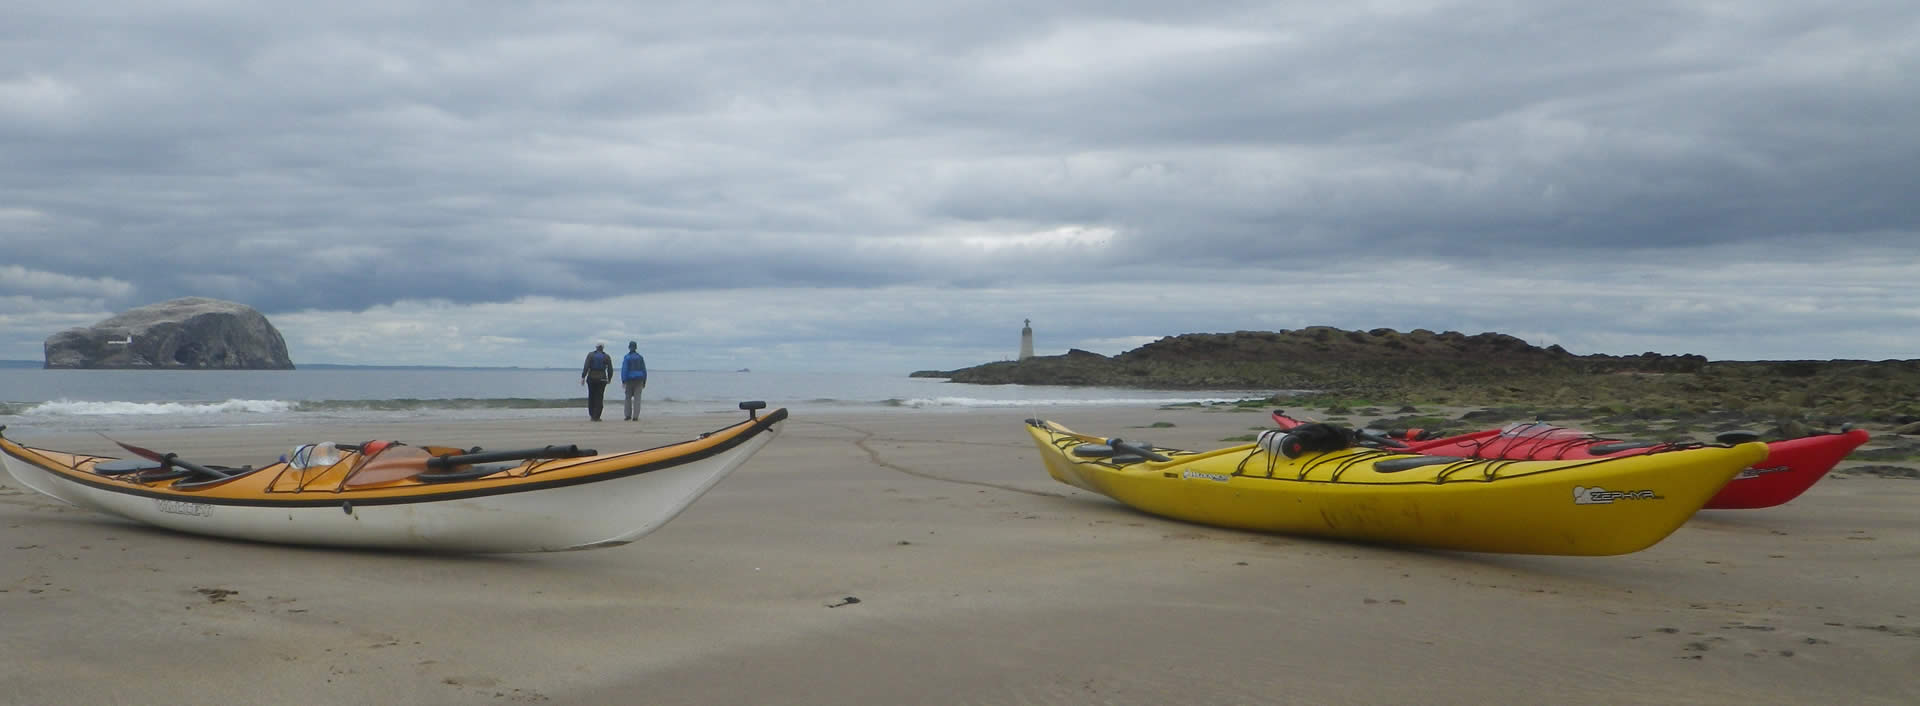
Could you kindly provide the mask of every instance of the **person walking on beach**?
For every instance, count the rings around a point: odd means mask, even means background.
[[[647,380],[647,371],[644,357],[637,352],[637,342],[629,341],[628,351],[623,358],[621,370],[621,378],[624,388],[625,419],[629,421],[638,421],[641,404],[641,395]]]
[[[587,355],[580,382],[588,387],[588,410],[591,420],[597,422],[601,420],[604,397],[604,391],[612,376],[612,363],[610,355],[604,351],[605,343],[596,343],[595,350]]]

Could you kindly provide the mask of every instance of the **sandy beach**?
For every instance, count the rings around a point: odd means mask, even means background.
[[[1920,481],[1835,474],[1782,508],[1704,512],[1655,548],[1619,557],[1571,558],[1423,551],[1224,530],[1156,518],[1049,479],[1021,427],[1025,409],[794,416],[776,441],[666,527],[626,547],[552,554],[449,556],[282,547],[175,534],[76,509],[0,480],[0,702],[15,704],[413,703],[698,704],[1815,703],[1920,704]],[[381,438],[502,448],[573,442],[606,450],[658,446],[730,424],[733,415],[652,418],[643,423],[568,421],[198,429],[131,435],[123,440],[216,463],[261,463],[302,441]],[[1055,407],[1044,415],[1081,431],[1127,436],[1179,448],[1213,448],[1270,423],[1263,411]],[[16,438],[30,445],[120,455],[97,434]]]

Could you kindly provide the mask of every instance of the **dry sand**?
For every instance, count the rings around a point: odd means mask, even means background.
[[[1705,511],[1664,543],[1634,555],[1598,558],[1535,557],[1410,550],[1223,530],[1151,517],[1048,479],[1020,426],[1024,410],[795,416],[777,441],[665,528],[626,547],[553,554],[464,557],[295,548],[220,540],[154,530],[59,504],[5,480],[0,500],[0,702],[15,704],[412,703],[700,704],[1753,703],[1920,704],[1920,481],[1830,476],[1797,501],[1771,510]],[[259,463],[299,441],[386,438],[502,448],[563,442],[609,449],[658,445],[726,425],[731,415],[626,422],[544,421],[466,425],[183,430],[124,439],[215,463]],[[1265,414],[1188,410],[1063,408],[1046,415],[1080,431],[1137,437],[1169,447],[1210,448],[1267,423]],[[55,448],[111,452],[97,435],[18,439]]]

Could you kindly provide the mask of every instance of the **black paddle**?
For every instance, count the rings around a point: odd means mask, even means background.
[[[562,458],[571,458],[598,455],[595,449],[581,449],[577,445],[557,446],[550,445],[542,448],[436,456],[428,459],[425,465],[430,469],[435,468],[452,469],[456,466],[514,460]]]
[[[203,475],[218,478],[224,478],[233,474],[206,467],[181,459],[174,453],[167,453],[163,454],[152,450],[118,441],[101,433],[102,436],[132,453],[154,461],[160,462],[163,466],[170,465],[185,469],[197,475]]]

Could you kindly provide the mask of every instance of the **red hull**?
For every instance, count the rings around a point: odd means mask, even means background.
[[[1768,443],[1770,454],[1760,462],[1742,471],[1704,506],[1708,509],[1752,509],[1779,506],[1801,495],[1857,447],[1870,439],[1868,432],[1858,429],[1836,434],[1823,434]],[[1505,435],[1498,429],[1447,438],[1411,442],[1395,450],[1429,455],[1513,459],[1571,459],[1640,454],[1668,447],[1664,444],[1638,445],[1566,429],[1546,427]],[[1283,427],[1292,427],[1300,422],[1275,411],[1274,420]]]

